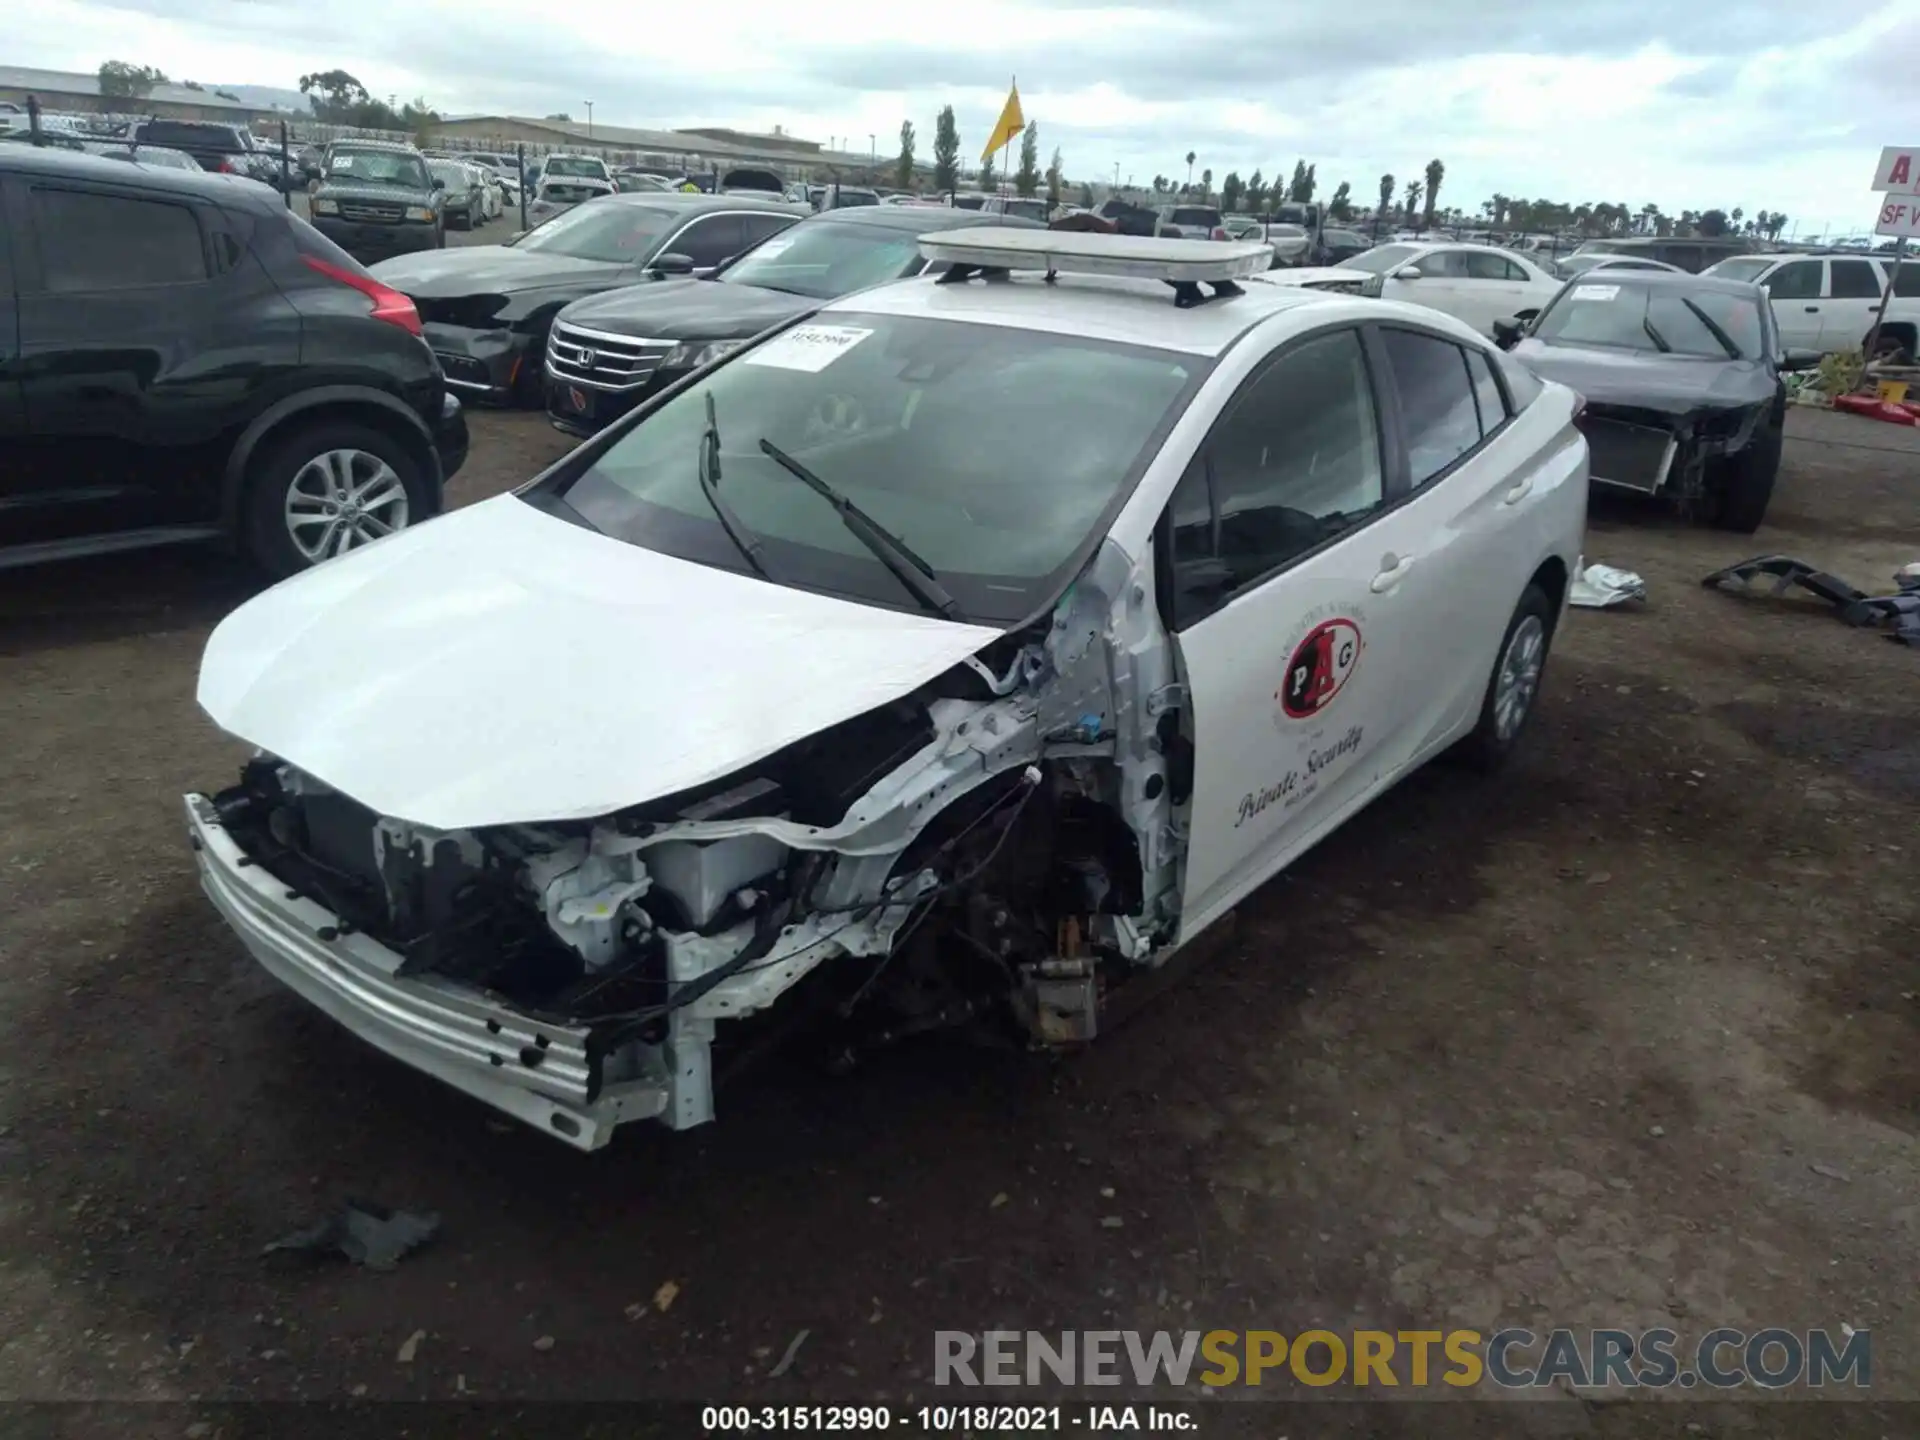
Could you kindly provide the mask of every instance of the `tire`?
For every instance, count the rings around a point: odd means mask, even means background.
[[[385,532],[394,533],[433,514],[433,497],[419,461],[404,445],[385,432],[354,420],[318,420],[300,426],[270,441],[250,467],[244,505],[245,547],[250,557],[275,579],[287,578],[339,553],[349,553]],[[360,505],[361,523],[328,531],[327,503]],[[310,517],[297,523],[288,513],[298,505],[297,514]]]
[[[1755,436],[1746,449],[1722,464],[1710,522],[1717,528],[1749,535],[1759,528],[1764,519],[1776,481],[1782,454],[1783,427],[1770,423]]]
[[[1456,756],[1471,769],[1490,774],[1502,767],[1512,754],[1530,721],[1553,637],[1557,606],[1538,584],[1528,584],[1502,637],[1474,730],[1456,748]],[[1513,683],[1522,681],[1522,688],[1516,696]]]
[[[1876,359],[1895,364],[1911,364],[1915,353],[1915,341],[1911,327],[1896,324],[1884,327],[1878,339]]]

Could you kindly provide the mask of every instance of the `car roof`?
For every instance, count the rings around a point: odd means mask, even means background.
[[[1185,309],[1177,308],[1170,288],[1158,281],[1099,277],[1061,273],[1050,283],[1036,275],[950,285],[929,277],[900,281],[830,301],[819,313],[851,312],[922,317],[1050,332],[1213,357],[1223,352],[1252,326],[1273,313],[1326,303],[1335,298],[1312,290],[1264,285],[1247,287],[1243,294]]]
[[[1624,284],[1645,285],[1660,289],[1687,289],[1747,297],[1763,294],[1759,286],[1749,281],[1678,271],[1619,270],[1609,272],[1604,284]],[[1577,277],[1566,282],[1569,286],[1591,282]]]
[[[388,140],[376,138],[346,137],[337,137],[327,141],[327,148],[349,148],[386,151],[400,153],[420,154],[418,147],[409,142]]]
[[[985,226],[1020,228],[1045,228],[1037,222],[1020,217],[977,211],[919,206],[882,206],[854,207],[824,211],[801,222],[805,224],[834,223],[919,233],[945,229]]]
[[[269,189],[237,176],[197,170],[191,171],[155,166],[131,167],[128,162],[88,152],[21,144],[0,145],[0,168],[43,174],[98,179],[125,185],[131,172],[139,177],[139,183],[149,189],[223,201],[269,199],[277,210],[283,205],[278,195]]]
[[[655,191],[617,192],[595,199],[594,204],[618,203],[696,212],[715,211],[761,210],[790,216],[801,212],[799,206],[779,198],[761,199],[749,194],[713,195],[705,192]]]

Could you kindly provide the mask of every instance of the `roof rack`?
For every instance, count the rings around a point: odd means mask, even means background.
[[[1015,271],[1042,272],[1050,284],[1060,273],[1160,280],[1174,289],[1176,307],[1188,308],[1206,301],[1200,284],[1210,285],[1215,299],[1243,293],[1234,281],[1266,272],[1273,261],[1270,247],[1259,241],[1227,242],[986,226],[928,233],[919,237],[919,250],[925,260],[950,266],[937,283],[963,283],[971,279],[1006,280]]]

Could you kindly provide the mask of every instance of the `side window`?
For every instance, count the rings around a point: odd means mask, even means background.
[[[1920,264],[1902,264],[1894,280],[1894,293],[1898,296],[1906,298],[1920,297]]]
[[[1881,296],[1881,283],[1877,272],[1869,261],[1855,259],[1829,260],[1831,291],[1832,298],[1877,299]]]
[[[714,267],[744,248],[743,232],[739,217],[732,215],[716,215],[697,220],[668,243],[664,252],[689,255],[696,268]]]
[[[1504,281],[1521,278],[1520,272],[1503,257],[1496,254],[1477,252],[1463,252],[1466,273],[1468,278],[1483,280]]]
[[[1708,258],[1706,253],[1700,246],[1680,245],[1665,247],[1656,257],[1691,273],[1698,273],[1704,266]]]
[[[1413,262],[1421,270],[1423,277],[1463,278],[1469,274],[1466,259],[1462,252],[1442,250],[1428,252]]]
[[[751,214],[742,218],[745,234],[742,248],[750,247],[790,227],[794,220],[787,217],[771,214]]]
[[[1290,561],[1356,525],[1385,502],[1373,394],[1358,333],[1340,331],[1308,341],[1281,355],[1242,389],[1190,465],[1170,503],[1172,611],[1176,627],[1189,626]]]
[[[206,281],[208,264],[199,223],[190,207],[156,200],[37,187],[32,192],[32,212],[42,265],[44,289],[49,293],[84,293]]]
[[[1485,354],[1473,348],[1465,351],[1472,389],[1479,414],[1480,431],[1483,437],[1491,434],[1507,420],[1508,416],[1505,399]]]
[[[1761,283],[1774,299],[1817,299],[1820,294],[1822,279],[1822,262],[1814,260],[1801,260],[1785,264],[1764,279]]]
[[[1413,486],[1423,485],[1480,442],[1481,432],[1472,388],[1462,349],[1452,342],[1405,330],[1385,329],[1380,332],[1400,400],[1401,419],[1408,452]]]

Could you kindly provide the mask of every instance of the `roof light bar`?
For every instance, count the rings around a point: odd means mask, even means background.
[[[1272,262],[1272,248],[1260,241],[1233,242],[1116,235],[1092,232],[1047,231],[1007,227],[983,226],[925,234],[919,237],[919,251],[928,262],[1003,271],[1029,271],[1159,280],[1178,286],[1200,282],[1218,284],[1266,273]]]

